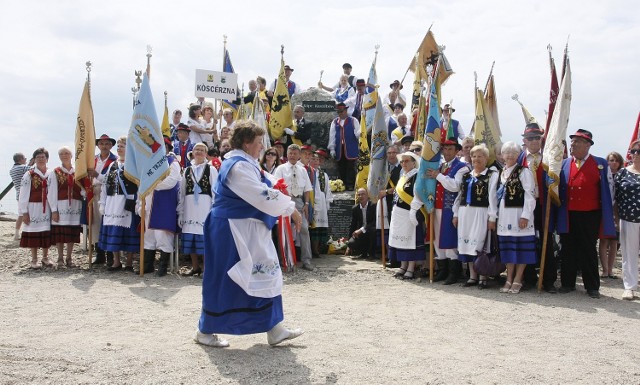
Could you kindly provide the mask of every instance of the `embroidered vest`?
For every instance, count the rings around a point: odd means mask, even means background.
[[[29,202],[37,202],[42,203],[46,201],[47,187],[46,179],[42,177],[33,170],[30,170],[29,172],[31,176],[31,187],[29,199]]]
[[[134,182],[130,181],[126,178],[124,174],[124,170],[119,167],[117,163],[115,163],[115,167],[110,167],[106,177],[106,188],[108,196],[120,195],[124,195],[126,193],[122,189],[118,180],[118,176],[120,177],[125,187],[127,194],[134,194],[138,191],[138,186]]]
[[[522,171],[523,167],[516,164],[512,172],[508,178],[504,185],[504,193],[503,200],[504,198],[505,207],[524,207],[524,197],[525,193],[524,189],[520,180],[520,175]]]
[[[58,185],[58,200],[65,200],[70,199],[71,194],[71,199],[82,200],[81,192],[81,188],[74,182],[74,174],[67,174],[59,167],[54,170],[55,175]]]
[[[489,196],[488,191],[490,178],[493,171],[489,170],[485,175],[480,175],[474,178],[471,172],[464,174],[463,180],[460,192],[461,196],[461,206],[484,207],[489,207]]]
[[[200,180],[197,184],[199,185],[201,190],[201,194],[212,196],[212,193],[210,177],[210,167],[209,163],[205,164],[202,176]],[[186,184],[185,187],[185,195],[193,195],[195,185],[194,180],[192,177],[193,171],[192,167],[188,167],[185,173]]]

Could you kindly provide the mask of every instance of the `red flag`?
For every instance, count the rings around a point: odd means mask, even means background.
[[[626,155],[627,165],[631,160],[631,155],[629,151],[631,147],[631,143],[632,143],[640,139],[639,127],[640,125],[640,114],[639,112],[638,117],[636,123],[635,128],[631,137],[629,148]]]
[[[551,53],[551,46],[548,46],[550,66],[551,81],[548,112],[545,130],[542,140],[542,145],[544,145],[550,125],[556,103],[559,90],[559,86],[558,81],[554,60]],[[564,64],[563,66],[563,74],[564,72]]]

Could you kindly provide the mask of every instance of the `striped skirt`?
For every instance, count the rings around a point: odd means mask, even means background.
[[[140,248],[140,234],[138,231],[138,225],[140,221],[139,217],[135,216],[134,222],[131,227],[127,227],[108,225],[102,225],[100,232],[99,247],[104,250],[114,252],[118,251],[133,252],[139,252]]]
[[[182,233],[181,238],[181,250],[183,254],[193,254],[204,255],[204,235],[200,234]]]
[[[51,245],[51,238],[50,231],[32,232],[27,232],[23,231],[21,235],[20,243],[20,247],[29,248],[49,248]]]
[[[80,241],[81,226],[77,225],[53,225],[52,223],[50,233],[51,237],[51,241],[52,245],[60,243],[79,243]]]
[[[528,236],[498,236],[498,240],[500,253],[500,258],[502,263],[525,264],[536,264],[536,240],[534,235],[530,235]]]

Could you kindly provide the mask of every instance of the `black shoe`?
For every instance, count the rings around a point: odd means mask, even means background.
[[[107,271],[113,272],[117,271],[121,271],[122,270],[122,266],[121,265],[119,266],[115,266],[117,267],[111,266],[110,265],[107,269]]]
[[[133,266],[124,266],[123,271],[128,272],[134,272],[134,270]]]
[[[550,285],[543,285],[543,290],[548,293],[552,294],[556,294],[558,291],[554,285],[552,284],[548,284]]]
[[[202,273],[202,269],[199,267],[195,269],[192,267],[191,269],[187,271],[184,275],[187,276],[201,275]]]
[[[576,290],[576,288],[574,287],[567,287],[561,286],[557,291],[558,293],[565,294]]]
[[[600,298],[600,294],[598,290],[587,290],[587,295],[591,298],[598,299]]]
[[[160,254],[160,259],[158,268],[156,272],[156,276],[161,277],[167,275],[168,265],[169,265],[170,253],[161,251]]]

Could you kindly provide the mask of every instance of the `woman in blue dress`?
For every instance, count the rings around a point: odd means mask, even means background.
[[[204,228],[205,244],[205,268],[203,277],[202,310],[195,341],[201,344],[217,347],[229,347],[229,342],[221,338],[217,334],[240,335],[267,332],[267,340],[270,345],[276,345],[286,340],[296,338],[304,332],[299,329],[289,330],[283,326],[282,275],[275,247],[271,238],[271,230],[278,216],[290,216],[299,230],[302,215],[295,209],[295,203],[279,189],[287,187],[275,185],[276,179],[262,170],[257,160],[263,147],[262,140],[266,132],[252,121],[239,121],[235,127],[231,141],[232,150],[227,153],[221,167],[215,189],[215,202],[205,222]]]

